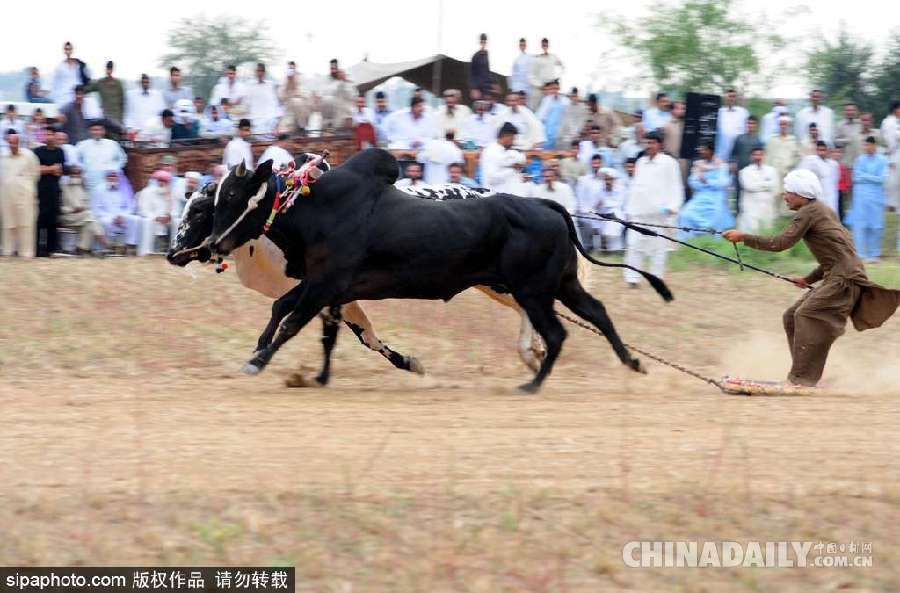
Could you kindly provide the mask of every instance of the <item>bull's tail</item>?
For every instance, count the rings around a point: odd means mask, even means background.
[[[591,256],[586,250],[579,240],[573,220],[569,214],[563,206],[551,200],[543,200],[547,205],[561,214],[566,222],[568,228],[570,239],[575,246],[577,250],[582,256],[593,264],[608,267],[614,267],[630,269],[642,275],[649,283],[660,295],[666,302],[671,301],[675,298],[669,289],[662,279],[652,274],[623,263],[611,263],[599,261]]]

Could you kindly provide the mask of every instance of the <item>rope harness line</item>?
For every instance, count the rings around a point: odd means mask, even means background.
[[[623,343],[626,347],[650,359],[688,375],[710,384],[724,391],[725,387],[723,381],[706,375],[677,363],[671,361],[628,343]],[[583,321],[563,313],[556,311],[557,316],[575,325],[592,332],[602,337],[606,337],[599,330]]]
[[[722,234],[712,229],[698,229],[690,227],[682,227],[666,225],[656,225],[622,220],[611,214],[594,213],[590,214],[572,214],[572,218],[579,218],[591,220],[614,221],[638,233],[650,236],[655,236],[704,253],[740,266],[741,270],[745,268],[765,274],[771,277],[785,281],[797,286],[789,277],[742,261],[739,252],[735,251],[739,259],[732,258],[702,247],[653,231],[646,227],[654,227],[693,232],[708,232],[716,234]],[[806,289],[813,289],[809,285]]]

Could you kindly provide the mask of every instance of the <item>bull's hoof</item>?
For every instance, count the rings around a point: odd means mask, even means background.
[[[424,366],[416,357],[410,356],[408,359],[408,370],[419,375],[425,375],[425,370]]]
[[[647,370],[644,366],[639,359],[633,358],[630,363],[629,366],[632,370],[638,373],[644,374],[648,374]]]
[[[532,382],[527,383],[523,384],[518,387],[518,391],[524,394],[534,394],[538,392],[541,386]]]
[[[262,370],[262,368],[256,365],[251,362],[248,362],[242,367],[241,372],[247,375],[252,376],[258,375]]]

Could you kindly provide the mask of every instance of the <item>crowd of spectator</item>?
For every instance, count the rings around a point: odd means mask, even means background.
[[[385,92],[362,94],[333,59],[325,83],[314,92],[301,86],[295,62],[288,62],[284,80],[273,82],[264,63],[257,64],[251,80],[241,80],[234,64],[226,66],[208,101],[183,84],[181,71],[173,65],[162,89],[153,88],[151,77],[142,74],[138,88],[128,91],[109,60],[102,78],[92,79],[87,64],[74,57],[71,42],[64,45],[65,58],[54,71],[50,88],[45,90],[38,68],[31,69],[24,96],[34,106],[29,118],[20,117],[14,105],[7,106],[1,120],[0,194],[3,255],[47,255],[60,251],[57,228],[77,237],[77,253],[107,249],[110,244],[139,255],[156,252],[174,235],[187,191],[222,175],[235,164],[255,165],[250,140],[262,137],[274,141],[262,157],[283,164],[291,160],[287,138],[313,130],[351,128],[360,147],[375,145],[391,150],[403,165],[401,185],[463,183],[518,195],[554,199],[575,214],[601,212],[642,221],[721,230],[733,226],[754,232],[770,227],[785,210],[779,196],[784,174],[797,167],[812,170],[822,182],[827,202],[852,230],[860,255],[870,261],[878,260],[886,211],[900,206],[900,102],[879,125],[850,102],[845,105],[837,121],[818,90],[811,91],[808,105],[792,115],[781,99],[759,120],[740,105],[734,88],[723,93],[715,142],[702,142],[693,158],[680,158],[686,104],[661,91],[643,112],[623,114],[602,105],[594,93],[583,97],[576,86],[562,93],[563,60],[551,53],[549,39],[540,40],[541,52],[531,55],[523,37],[506,85],[501,86],[491,72],[487,36],[481,35],[470,65],[467,107],[462,89],[448,89],[430,102],[424,89],[416,89],[407,105],[390,105]],[[219,137],[225,146],[223,160],[210,162],[207,170],[178,174],[172,157],[165,158],[146,186],[135,192],[123,173],[126,160],[122,140],[166,147],[177,141]],[[668,244],[625,234],[617,223],[578,219],[582,241],[593,249],[625,250],[628,263],[642,266],[647,258],[654,273],[663,275]]]

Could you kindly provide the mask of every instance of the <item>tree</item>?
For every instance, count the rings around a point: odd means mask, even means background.
[[[881,63],[875,69],[875,74],[872,81],[874,89],[873,97],[874,103],[872,111],[877,121],[887,115],[891,102],[900,100],[900,56],[900,28],[894,30]]]
[[[677,91],[720,92],[728,86],[746,85],[751,77],[760,72],[760,48],[765,47],[782,48],[784,40],[769,26],[762,22],[736,17],[735,0],[685,0],[679,5],[656,11],[651,15],[632,22],[621,18],[611,18],[612,32],[622,45],[634,51],[645,60],[658,87]]]
[[[183,19],[168,33],[168,44],[171,51],[160,58],[159,65],[164,68],[175,65],[184,69],[195,94],[204,97],[209,97],[213,87],[227,64],[241,64],[264,61],[274,54],[273,46],[263,33],[264,24],[247,22],[235,17],[224,16],[214,17],[196,16]]]
[[[825,41],[808,53],[806,66],[809,78],[815,87],[823,91],[832,107],[838,108],[845,102],[854,100],[863,111],[869,111],[876,107],[871,84],[873,53],[872,46],[864,41],[853,39],[842,24],[836,42]]]

